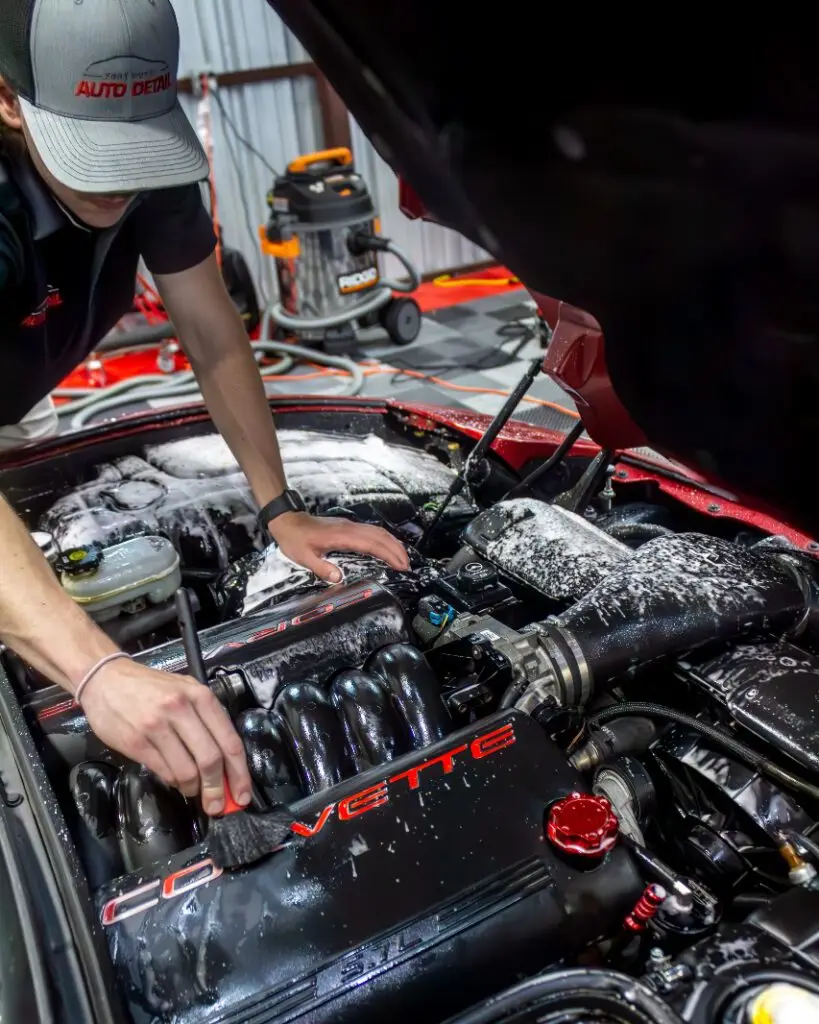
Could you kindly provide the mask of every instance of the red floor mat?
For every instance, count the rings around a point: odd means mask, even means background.
[[[430,312],[435,310],[473,301],[492,295],[502,294],[518,290],[522,287],[506,268],[500,266],[496,266],[469,273],[455,275],[445,283],[439,284],[432,282],[423,283],[413,296],[419,304],[423,312]],[[486,281],[486,284],[476,283]]]

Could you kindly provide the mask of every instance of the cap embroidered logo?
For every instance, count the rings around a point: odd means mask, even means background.
[[[95,99],[120,99],[129,95],[133,97],[156,94],[170,90],[174,84],[170,69],[166,62],[151,60],[137,56],[122,55],[89,64],[84,71],[84,77],[77,82],[74,95]]]

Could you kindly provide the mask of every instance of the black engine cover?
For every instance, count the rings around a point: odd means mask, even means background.
[[[499,714],[294,805],[294,841],[251,869],[222,874],[201,849],[171,858],[157,874],[131,874],[98,892],[99,910],[119,980],[135,1022],[173,1021],[179,1024],[300,1021],[329,1022],[438,1021],[527,974],[569,956],[618,923],[640,894],[641,883],[625,850],[616,849],[590,870],[566,862],[544,836],[545,813],[553,801],[585,787],[558,750],[531,718],[514,711]]]
[[[819,738],[816,727],[816,716],[819,709],[819,658],[785,641],[736,645],[714,656],[693,656],[679,663],[678,674],[684,679],[701,687],[726,707],[738,724],[774,748],[783,751],[810,772],[819,771]]]

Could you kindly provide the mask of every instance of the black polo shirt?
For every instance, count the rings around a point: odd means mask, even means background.
[[[142,194],[120,222],[111,229],[93,230],[76,223],[64,212],[26,157],[4,153],[0,159],[0,426],[17,423],[95,348],[100,340],[132,306],[139,256],[153,274],[172,274],[200,264],[213,250],[216,239],[197,184]]]

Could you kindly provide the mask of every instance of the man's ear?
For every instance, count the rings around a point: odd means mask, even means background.
[[[0,120],[9,128],[15,130],[22,130],[23,121],[20,107],[17,95],[13,89],[8,85],[4,79],[0,75]]]

